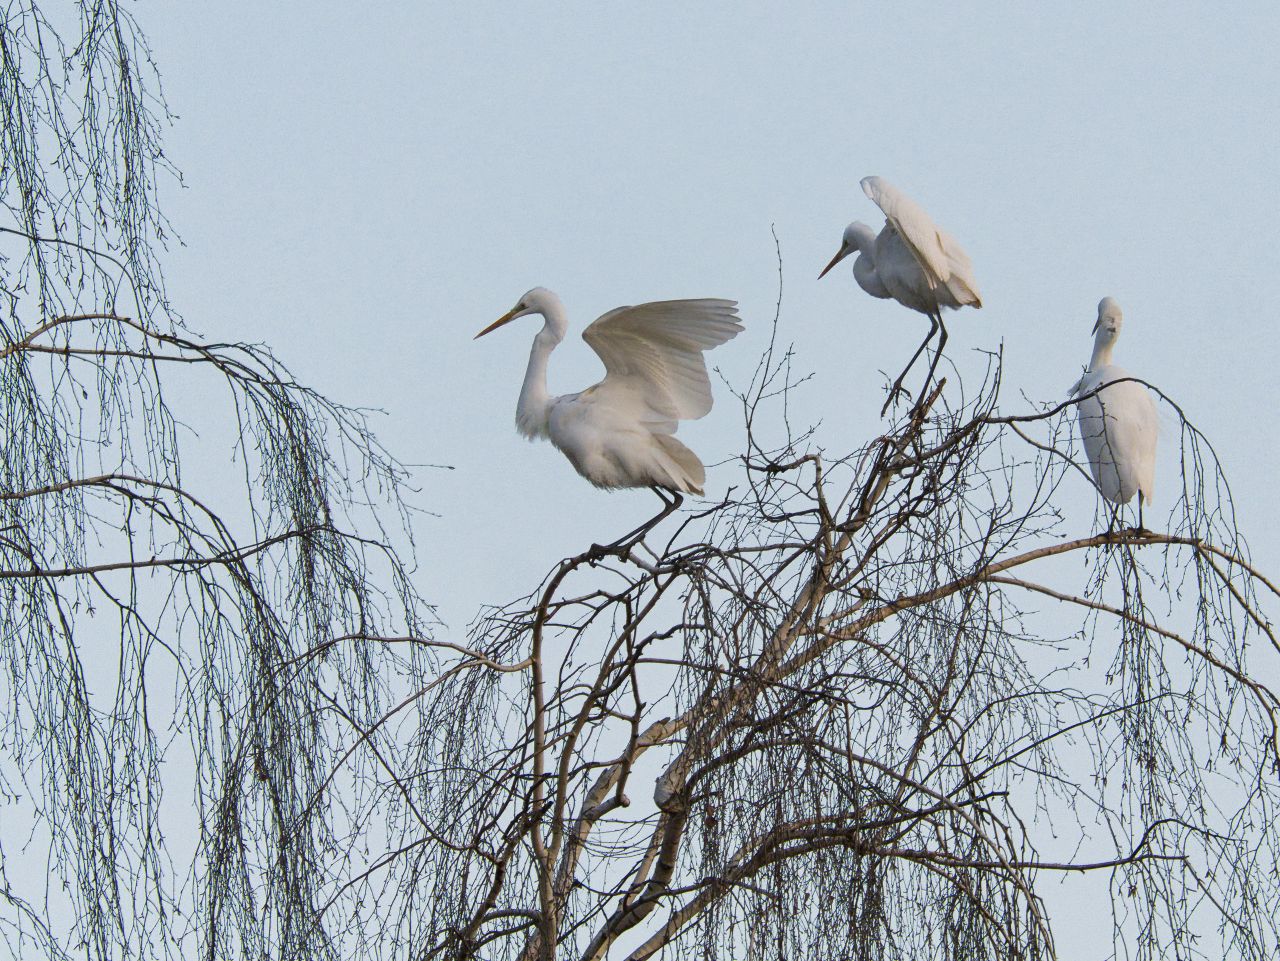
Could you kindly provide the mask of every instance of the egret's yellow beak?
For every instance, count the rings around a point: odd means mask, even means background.
[[[848,246],[842,246],[835,256],[821,272],[818,276],[818,279],[822,279],[828,272],[846,257],[849,255],[853,248]]]
[[[477,339],[499,328],[512,320],[520,309],[517,307],[512,309],[494,322],[479,332],[473,339]]]

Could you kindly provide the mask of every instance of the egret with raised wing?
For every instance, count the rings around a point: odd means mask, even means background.
[[[970,259],[954,238],[937,226],[921,207],[881,177],[869,176],[860,181],[865,194],[885,213],[885,225],[878,234],[867,224],[854,221],[845,229],[839,251],[819,275],[819,280],[845,258],[857,252],[852,274],[861,288],[874,297],[893,300],[930,318],[931,330],[890,391],[890,403],[901,386],[902,380],[938,330],[942,333],[926,384],[926,390],[948,336],[940,311],[964,306],[983,307]]]
[[[1112,354],[1122,326],[1123,314],[1117,302],[1110,296],[1099,302],[1093,353],[1086,373],[1071,389],[1071,396],[1081,398],[1077,407],[1078,426],[1093,478],[1104,499],[1118,505],[1129,502],[1136,492],[1139,498],[1139,529],[1143,528],[1142,507],[1153,495],[1156,451],[1159,420],[1156,408],[1149,391],[1125,370],[1111,363]]]
[[[697,456],[674,437],[679,421],[701,418],[712,409],[713,399],[703,353],[735,337],[742,329],[733,300],[699,299],[663,301],[616,308],[602,315],[584,330],[582,336],[605,364],[605,379],[581,392],[553,397],[547,391],[546,374],[549,356],[567,333],[566,311],[557,295],[542,287],[526,292],[512,309],[475,336],[481,337],[523,315],[541,314],[545,324],[535,337],[516,413],[517,430],[528,439],[548,438],[589,482],[604,489],[650,487],[664,500],[664,516],[680,504],[682,493],[702,494],[706,470]]]

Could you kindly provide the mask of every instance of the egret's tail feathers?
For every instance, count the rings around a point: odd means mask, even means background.
[[[970,306],[980,309],[983,305],[980,294],[973,280],[971,267],[966,271],[953,271],[945,283],[948,292],[955,303],[955,307]],[[967,256],[965,260],[967,266]]]
[[[979,308],[983,306],[971,260],[955,239],[940,228],[937,233],[939,241],[947,255],[948,272],[944,283],[948,294],[953,303],[943,305],[958,309],[965,306]]]
[[[697,456],[688,448],[673,436],[665,434],[654,434],[654,438],[657,444],[661,466],[670,478],[670,483],[661,486],[669,486],[675,490],[702,496],[705,479],[705,468]]]
[[[965,285],[962,285],[958,291],[953,285],[953,291],[962,305],[971,306],[977,309],[981,309],[983,305],[980,295],[977,291]]]

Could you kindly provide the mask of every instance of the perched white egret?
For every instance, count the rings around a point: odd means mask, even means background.
[[[675,300],[620,307],[603,314],[583,331],[583,337],[607,367],[605,379],[581,392],[553,397],[547,392],[546,375],[549,355],[567,334],[567,315],[558,296],[543,287],[527,292],[511,310],[476,335],[477,339],[527,313],[544,317],[544,328],[536,334],[516,413],[517,430],[528,439],[547,438],[568,458],[580,475],[601,489],[651,487],[672,510],[683,493],[701,494],[706,470],[696,455],[673,436],[680,420],[701,418],[712,409],[713,400],[703,352],[728,341],[742,330],[733,301],[720,299]],[[675,503],[668,502],[662,491],[673,493]]]
[[[876,298],[891,299],[930,318],[931,331],[906,367],[908,371],[937,331],[941,330],[937,356],[930,368],[930,380],[948,335],[940,311],[964,306],[983,307],[970,259],[955,239],[936,225],[922,208],[881,177],[869,176],[860,181],[864,192],[883,212],[887,221],[878,235],[866,224],[854,221],[845,229],[839,251],[819,275],[819,280],[854,251],[860,253],[853,266],[854,278],[862,289]],[[890,400],[901,385],[901,376],[891,389]]]
[[[1139,528],[1142,528],[1142,504],[1152,498],[1159,417],[1151,395],[1143,385],[1127,379],[1133,375],[1110,362],[1122,325],[1122,311],[1114,298],[1106,297],[1099,302],[1093,353],[1086,373],[1071,389],[1071,395],[1082,397],[1077,410],[1078,426],[1093,478],[1105,499],[1117,504],[1128,503],[1137,492],[1139,499]]]

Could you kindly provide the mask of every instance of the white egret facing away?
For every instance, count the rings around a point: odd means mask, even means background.
[[[1126,379],[1132,375],[1110,362],[1122,325],[1122,311],[1114,298],[1106,297],[1099,302],[1093,351],[1087,372],[1071,389],[1072,396],[1082,397],[1077,410],[1079,429],[1093,478],[1104,498],[1116,504],[1127,503],[1137,493],[1139,497],[1139,528],[1142,529],[1142,504],[1152,498],[1159,418],[1149,391],[1142,384]]]
[[[667,513],[680,503],[682,493],[701,494],[706,472],[697,456],[673,436],[680,420],[701,418],[711,410],[713,401],[703,352],[728,341],[742,330],[733,301],[720,299],[675,300],[620,307],[603,314],[583,331],[583,337],[607,367],[605,379],[581,392],[553,397],[547,392],[546,375],[549,355],[567,334],[567,317],[560,299],[546,288],[533,288],[512,309],[475,336],[479,338],[525,314],[541,314],[545,324],[535,337],[516,413],[517,430],[527,438],[548,438],[586,479],[602,489],[650,487],[662,497]],[[662,491],[675,495],[669,503]]]
[[[908,371],[937,331],[941,330],[938,352],[930,368],[929,380],[948,336],[941,315],[942,308],[955,309],[964,306],[983,307],[969,257],[954,238],[934,224],[922,208],[882,178],[870,175],[860,181],[865,194],[881,208],[887,220],[878,235],[866,224],[854,221],[845,229],[840,250],[819,275],[819,279],[852,253],[860,253],[853,266],[854,278],[862,289],[876,298],[891,299],[930,318],[931,330],[902,373]],[[889,394],[891,400],[903,381],[900,377]]]

